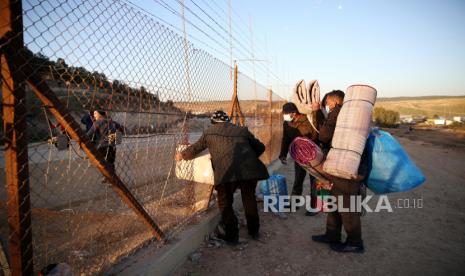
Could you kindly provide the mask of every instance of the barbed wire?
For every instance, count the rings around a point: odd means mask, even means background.
[[[233,35],[234,47],[243,57],[251,57],[252,53],[250,48],[245,46],[240,40],[236,38],[236,35]],[[269,75],[273,78],[279,83],[286,83],[279,78],[276,74],[263,64],[257,64],[256,70],[260,71],[264,75]],[[225,43],[229,43],[228,39],[204,20],[197,14],[190,9],[184,4],[188,11],[201,21],[202,23],[223,39]],[[182,17],[178,11],[163,0],[154,0],[154,1],[173,14],[180,18]],[[191,1],[194,5],[200,9],[207,17],[209,19],[225,33],[229,32],[223,27],[209,14],[197,4],[193,1]],[[253,69],[251,65],[245,64],[243,65],[247,72],[252,73]],[[189,20],[186,20],[186,22],[198,30],[202,28]],[[241,34],[249,33],[241,28],[241,31],[236,31],[236,34],[242,35],[243,39],[245,37]],[[226,51],[227,48],[228,47],[218,41],[215,41]],[[219,7],[217,3],[213,2],[217,8],[219,8],[225,14],[224,10]],[[229,54],[222,51],[221,55],[225,57]],[[201,32],[209,38],[211,38],[211,35],[207,35],[205,31]],[[261,48],[257,48],[260,53],[265,56],[261,50]],[[175,0],[181,5],[183,4],[179,0]],[[234,58],[238,60],[245,58]],[[238,26],[237,24],[233,22],[233,25]],[[212,9],[210,5],[207,6]]]

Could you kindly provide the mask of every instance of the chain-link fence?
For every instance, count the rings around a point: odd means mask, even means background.
[[[49,264],[65,262],[78,274],[99,274],[149,242],[161,245],[163,240],[175,234],[197,214],[211,205],[212,186],[176,178],[174,171],[176,146],[183,142],[194,142],[209,125],[209,115],[218,108],[231,113],[235,88],[246,125],[268,148],[261,158],[266,164],[276,159],[279,152],[282,124],[280,113],[283,99],[242,73],[232,78],[231,67],[195,46],[168,28],[124,2],[107,0],[89,1],[56,1],[35,0],[22,2],[2,0],[1,9],[2,100],[1,170],[0,205],[0,239],[5,258],[0,258],[5,272],[9,266],[26,274],[38,271]],[[116,146],[98,150],[91,136],[94,110],[104,111],[109,131],[114,125],[114,137]],[[115,154],[113,167],[110,156]]]

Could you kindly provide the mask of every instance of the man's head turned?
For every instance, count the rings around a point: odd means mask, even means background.
[[[333,110],[337,105],[342,105],[343,103],[344,98],[345,94],[343,91],[339,90],[334,90],[325,95],[324,99],[323,97],[324,102],[324,106],[329,108],[329,110]]]
[[[296,105],[295,104],[291,102],[288,102],[284,104],[282,108],[282,112],[283,114],[298,113],[298,109]]]

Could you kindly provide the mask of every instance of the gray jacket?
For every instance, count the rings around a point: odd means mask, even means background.
[[[217,123],[206,129],[198,141],[186,149],[182,153],[183,159],[189,160],[195,158],[196,155],[208,148],[211,155],[215,186],[216,185],[227,183],[251,180],[260,180],[269,178],[268,172],[266,167],[258,158],[265,150],[264,144],[254,137],[247,127],[242,127],[234,125],[230,123]]]

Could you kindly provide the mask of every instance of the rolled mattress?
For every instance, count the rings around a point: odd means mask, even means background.
[[[342,107],[338,116],[334,135],[331,144],[331,148],[323,165],[323,171],[329,174],[346,179],[351,179],[357,176],[360,161],[371,127],[373,107],[376,100],[377,92],[375,88],[367,85],[351,85],[347,90]]]

